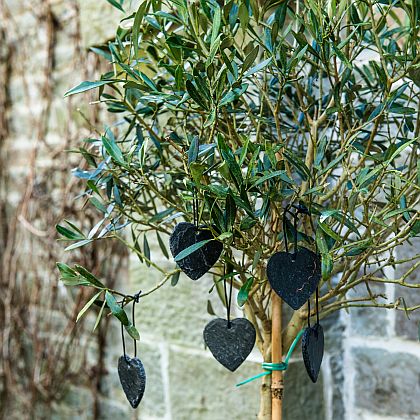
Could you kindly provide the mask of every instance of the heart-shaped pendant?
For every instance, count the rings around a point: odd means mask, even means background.
[[[251,322],[244,318],[239,318],[232,320],[228,328],[228,320],[217,318],[208,323],[203,331],[204,341],[217,361],[232,372],[236,370],[246,359],[254,347],[256,336],[255,329]]]
[[[146,374],[142,362],[137,357],[131,358],[127,356],[120,356],[118,363],[118,372],[121,384],[125,394],[129,402],[133,408],[137,408],[144,394],[146,381]]]
[[[178,265],[187,276],[194,280],[196,280],[203,276],[217,261],[223,249],[223,244],[216,240],[212,240],[186,257],[177,262]],[[176,225],[170,237],[170,249],[174,258],[182,251],[190,246],[200,242],[204,240],[213,239],[213,235],[209,229],[205,226],[196,227],[193,223],[182,222]]]
[[[318,323],[313,326],[305,328],[302,338],[302,353],[305,366],[308,374],[312,382],[316,383],[320,369],[323,357],[324,349],[324,335],[322,326]]]
[[[319,256],[313,252],[307,249],[302,247],[296,253],[280,252],[273,255],[269,260],[267,266],[267,277],[273,290],[287,303],[295,310],[299,309],[309,298],[316,289],[321,278],[321,262]]]

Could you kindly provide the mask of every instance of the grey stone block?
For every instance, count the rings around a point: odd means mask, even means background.
[[[326,369],[329,373],[331,382],[332,404],[332,419],[343,419],[345,412],[345,404],[343,392],[344,381],[343,362],[343,339],[346,327],[341,316],[341,312],[337,311],[321,321],[324,328],[325,346],[325,355],[329,354],[324,359],[322,368]]]
[[[317,383],[312,383],[306,371],[304,364],[300,360],[290,364],[284,378],[284,393],[283,412],[284,420],[323,420],[325,417],[325,413],[323,391],[323,375],[321,371]]]
[[[420,309],[406,314],[405,311],[397,310],[396,313],[396,320],[395,331],[396,335],[400,337],[417,341],[419,340]],[[396,299],[402,297],[409,308],[420,304],[420,289],[409,289],[398,285],[395,290],[395,295]]]
[[[93,397],[91,391],[83,387],[72,386],[68,389],[59,405],[55,407],[52,413],[44,413],[45,417],[54,420],[60,420],[64,419],[69,420],[83,419],[88,420],[93,417]]]
[[[163,339],[190,347],[204,348],[203,343],[203,330],[205,326],[213,317],[207,313],[207,301],[210,296],[208,292],[214,282],[210,276],[206,276],[194,282],[183,274],[181,274],[178,284],[173,288],[169,281],[160,289],[140,300],[137,313],[139,330],[157,339]],[[134,288],[146,291],[151,288],[163,278],[162,274],[144,264],[136,264],[131,270],[130,275]],[[169,271],[174,268],[174,264],[166,263]],[[165,266],[163,261],[160,266]],[[212,295],[216,295],[215,289]],[[219,315],[224,316],[223,312]]]
[[[397,311],[396,316],[396,334],[401,337],[408,338],[414,340],[418,340],[418,326],[420,322],[420,311],[410,312],[408,318],[404,311]],[[403,297],[407,307],[415,306],[420,304],[420,289],[413,288],[409,288],[397,285],[395,288],[395,298]],[[412,244],[407,243],[397,248],[397,253],[398,259],[403,259],[412,257],[419,253],[420,245],[420,238],[413,238],[410,242]],[[413,265],[415,261],[409,261],[396,267],[395,273],[395,277],[398,278],[404,275]],[[404,280],[408,283],[419,283],[419,270],[415,270]]]
[[[325,362],[330,364],[326,369],[329,369],[332,381],[332,408],[331,406],[332,414],[332,419],[345,419],[345,399],[343,391],[344,387],[344,377],[345,373],[343,367],[343,353],[335,351]]]
[[[259,389],[260,381],[256,380],[238,388],[235,384],[261,371],[260,364],[246,362],[234,373],[229,372],[207,353],[210,357],[175,351],[171,351],[169,367],[170,379],[170,395],[172,410],[172,418],[178,420],[186,420],[197,419],[201,420],[252,419],[256,418],[259,408]]]
[[[391,416],[417,418],[420,411],[420,380],[420,359],[410,354],[389,352],[381,349],[369,348],[356,348],[352,350],[355,363],[356,374],[354,380],[356,400],[356,406],[376,414]]]
[[[387,327],[388,321],[386,310],[382,309],[367,307],[369,308],[360,308],[354,307],[349,309],[351,315],[350,319],[351,331],[351,335],[384,337],[388,335],[388,331]],[[348,298],[353,299],[357,297],[365,297],[369,295],[365,284],[360,284],[348,293]],[[369,286],[373,294],[385,294],[385,285],[381,284],[374,284],[370,283]],[[380,298],[376,299],[378,303],[390,303],[389,296],[387,300]],[[368,302],[360,302],[363,304]]]
[[[133,411],[127,404],[121,404],[120,402],[116,402],[110,399],[106,398],[101,398],[100,405],[99,419],[104,420],[113,420],[121,418],[129,418]]]
[[[113,37],[120,21],[124,15],[110,4],[94,1],[79,0],[80,20],[82,36],[82,43],[85,48],[96,44],[100,44]]]

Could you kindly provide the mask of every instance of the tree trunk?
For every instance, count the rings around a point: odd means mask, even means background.
[[[283,371],[273,371],[270,375],[263,376],[260,391],[260,408],[258,420],[282,420],[283,379]],[[275,292],[272,292],[272,313],[271,332],[267,331],[264,338],[264,350],[263,354],[265,362],[278,363],[282,363],[282,329],[281,306],[281,299],[277,296]]]
[[[262,381],[260,391],[260,410],[258,416],[258,420],[271,420],[271,382],[271,375],[267,375],[262,378]]]
[[[273,290],[272,295],[272,363],[282,363],[282,309],[281,300]],[[282,418],[283,383],[283,371],[272,371],[271,378],[272,420],[281,420]]]

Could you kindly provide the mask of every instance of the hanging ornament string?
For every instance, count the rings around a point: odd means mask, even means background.
[[[298,217],[299,214],[304,214],[310,216],[310,211],[305,207],[300,204],[298,205],[292,205],[297,211],[293,214],[294,220],[294,255],[297,251],[298,233],[297,229]],[[317,286],[316,291],[316,308],[317,324],[319,324],[319,307],[318,303],[319,293],[319,289]],[[310,318],[311,316],[311,308],[310,297],[308,300],[308,319],[307,317],[308,324],[308,328],[312,327],[311,326]],[[317,255],[318,253],[317,246],[315,243],[315,251]],[[313,219],[309,218],[311,223],[312,227],[312,220]],[[287,242],[286,244],[286,253],[287,251]]]
[[[298,217],[299,211],[296,211],[294,215],[293,214],[294,220],[294,226],[293,224],[294,230],[294,251],[293,258],[291,259],[295,260],[296,259],[298,242],[298,231],[297,233]]]
[[[139,292],[132,296],[130,296],[132,300],[133,304],[132,305],[132,324],[135,328],[135,304],[139,302],[140,296],[142,292],[143,291],[139,291]],[[126,353],[126,348],[124,330],[122,322],[121,325],[121,334],[123,350],[124,359],[125,359],[127,363],[129,360]],[[133,339],[134,347],[134,357],[138,356],[137,355],[137,343],[135,339]],[[124,304],[121,306],[124,307]]]
[[[198,205],[197,192],[195,187],[193,187],[193,213],[194,223],[197,228],[199,223],[198,218]]]
[[[317,324],[319,324],[319,287],[317,287],[316,292],[316,314]]]
[[[289,210],[289,206],[288,206],[284,208],[283,217],[283,232],[284,238],[285,252],[288,253],[289,251],[287,229],[287,216],[286,218],[287,213],[291,215],[293,218],[293,226],[294,230],[293,234],[294,244],[294,250],[293,254],[294,258],[296,257],[297,249],[298,237],[297,230],[298,216],[300,213],[299,209],[297,207],[295,213],[293,213]]]
[[[193,184],[192,189],[192,202],[193,218],[193,222],[196,227],[200,226],[199,225],[199,210],[198,199],[197,190],[194,184],[192,183],[194,182],[192,177],[190,174],[191,178],[191,183]]]
[[[230,312],[231,312],[232,291],[232,286],[233,278],[231,275],[230,280],[229,294],[227,288],[227,277],[226,279],[227,273],[225,272],[229,271],[229,275],[231,270],[226,270],[226,263],[224,266],[223,278],[224,290],[224,291],[227,313],[228,328],[232,327],[231,326]]]
[[[308,318],[307,316],[308,328],[312,327],[311,326],[310,320],[311,314],[311,310],[310,299],[308,299]]]
[[[129,361],[126,354],[125,338],[124,335],[123,325],[121,322],[121,335],[122,339],[123,353],[124,358],[127,363],[129,362]]]
[[[282,222],[283,226],[283,232],[284,238],[285,252],[288,253],[288,243],[287,232],[287,228],[286,215],[288,211],[288,207],[287,207],[284,209]]]
[[[140,296],[142,292],[143,291],[140,291],[133,296],[132,313],[132,324],[135,328],[135,304],[138,303],[139,303]],[[134,346],[134,357],[137,357],[137,342],[134,338],[133,340]]]

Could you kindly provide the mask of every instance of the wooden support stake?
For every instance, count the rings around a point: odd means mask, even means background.
[[[282,302],[279,296],[272,290],[272,363],[282,363]],[[271,376],[272,378],[271,388],[272,404],[272,420],[281,420],[282,418],[283,383],[283,371],[273,371]]]

